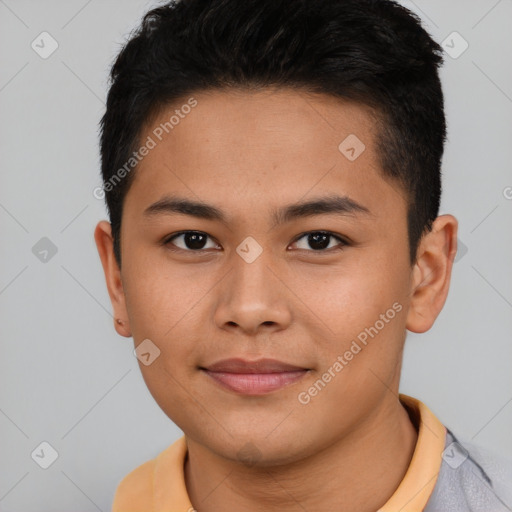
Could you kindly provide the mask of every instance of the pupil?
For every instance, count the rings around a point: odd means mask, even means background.
[[[203,234],[197,233],[186,233],[185,236],[185,242],[188,248],[191,249],[201,249],[204,247],[206,238]]]
[[[324,249],[329,246],[329,241],[330,235],[323,233],[316,233],[308,235],[308,242],[313,249],[316,250]]]

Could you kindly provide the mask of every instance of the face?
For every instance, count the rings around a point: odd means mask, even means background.
[[[248,449],[262,465],[289,462],[311,455],[365,426],[397,386],[414,274],[409,261],[405,198],[399,185],[382,177],[376,152],[374,121],[366,108],[322,95],[309,95],[296,91],[266,89],[262,92],[222,91],[194,94],[197,105],[158,140],[153,130],[170,119],[180,104],[162,111],[143,132],[140,140],[154,139],[156,144],[138,164],[133,182],[125,198],[121,231],[122,283],[118,296],[110,290],[117,316],[124,318],[137,346],[145,340],[150,354],[161,352],[149,365],[139,363],[145,382],[160,408],[191,438],[220,455],[236,461]],[[261,366],[250,364],[263,359],[276,360]]]

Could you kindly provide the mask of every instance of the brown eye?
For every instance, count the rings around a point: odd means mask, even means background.
[[[187,251],[199,251],[204,249],[215,248],[216,244],[212,242],[213,246],[207,247],[207,241],[210,237],[206,233],[195,231],[186,231],[181,233],[176,234],[169,238],[165,241],[165,245],[173,245],[180,249]],[[174,241],[180,241],[177,243]]]
[[[302,247],[297,247],[300,249],[310,250],[324,252],[328,249],[342,249],[345,245],[349,245],[344,240],[330,232],[324,231],[317,231],[304,234],[293,243],[298,244],[300,240],[304,239],[305,241]],[[332,243],[337,241],[338,243]]]

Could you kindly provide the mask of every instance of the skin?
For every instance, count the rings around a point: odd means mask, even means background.
[[[406,200],[400,186],[382,176],[375,148],[375,122],[368,108],[331,97],[284,89],[258,91],[217,91],[194,94],[199,104],[138,164],[134,181],[125,198],[121,234],[122,271],[115,262],[109,222],[100,221],[94,234],[115,315],[123,324],[113,323],[120,336],[133,337],[136,346],[148,337],[162,352],[149,366],[138,363],[150,392],[163,411],[187,434],[188,450],[184,477],[193,506],[201,512],[224,511],[226,502],[236,511],[354,510],[375,512],[393,494],[407,470],[418,435],[397,395],[406,330],[419,333],[429,330],[446,301],[456,248],[457,220],[451,215],[440,215],[419,246],[416,265],[410,266],[406,218]],[[246,359],[273,358],[311,370],[299,381],[264,396],[245,396],[221,388],[198,368],[232,356]],[[271,213],[274,208],[335,193],[352,199],[367,208],[371,214],[320,214],[275,225]],[[298,396],[320,378],[363,330],[375,324],[395,302],[403,308],[308,404],[299,403]],[[144,209],[167,194],[203,201],[225,211],[227,224],[180,214],[143,215]],[[202,253],[189,248],[181,236],[165,246],[161,241],[187,229],[208,234]],[[331,237],[328,248],[315,251],[303,233],[327,231],[350,241],[339,251],[340,241]],[[350,134],[355,134],[367,147],[354,162],[349,161],[337,147]],[[259,258],[248,264],[235,250],[250,235],[263,248]],[[178,103],[159,113],[141,134],[141,141],[172,115]]]

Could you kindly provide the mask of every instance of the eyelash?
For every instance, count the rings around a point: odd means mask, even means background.
[[[292,243],[293,244],[305,237],[312,234],[320,234],[325,235],[331,238],[335,238],[340,244],[334,247],[327,249],[311,250],[313,249],[299,249],[307,252],[319,254],[320,253],[325,253],[332,254],[330,253],[343,250],[345,247],[350,245],[348,241],[329,231],[321,230],[316,231],[310,231],[303,233],[296,238]],[[183,249],[174,245],[171,241],[180,236],[188,234],[195,234],[204,235],[211,239],[212,237],[202,231],[189,230],[187,231],[182,231],[165,238],[162,243],[171,251],[180,252],[199,253],[204,252],[208,249],[200,249],[196,250],[190,249]]]

